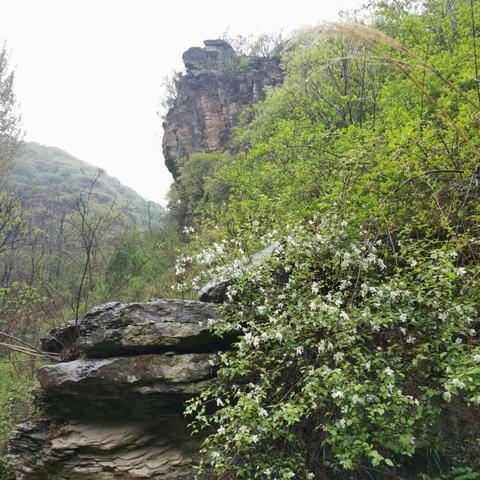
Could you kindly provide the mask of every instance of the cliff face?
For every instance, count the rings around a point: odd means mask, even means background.
[[[214,381],[217,364],[217,351],[226,345],[225,340],[212,337],[207,328],[208,320],[217,318],[214,304],[179,300],[157,300],[148,302],[131,304],[111,303],[95,308],[76,326],[72,323],[49,332],[43,344],[45,351],[60,353],[71,360],[44,366],[37,371],[41,387],[37,393],[38,416],[17,426],[10,443],[10,462],[18,480],[85,480],[136,479],[193,480],[193,466],[197,456],[199,439],[192,437],[183,414],[184,402]]]
[[[221,40],[206,40],[204,48],[191,48],[182,55],[187,73],[177,81],[177,96],[173,107],[168,111],[164,123],[163,151],[166,165],[175,179],[178,175],[178,163],[180,159],[196,152],[213,152],[227,148],[231,133],[239,114],[243,109],[264,96],[265,86],[274,86],[282,82],[283,77],[277,57],[262,58],[258,57],[252,58],[239,57],[228,43]]]

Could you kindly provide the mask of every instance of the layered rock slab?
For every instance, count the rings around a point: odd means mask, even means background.
[[[178,417],[153,420],[149,423],[131,420],[103,423],[99,422],[94,418],[88,421],[52,422],[51,418],[41,419],[24,423],[18,426],[11,441],[10,454],[10,463],[14,470],[17,479],[34,480],[79,480],[142,479],[189,480],[193,478],[192,471],[198,448],[197,442],[188,437],[187,427]]]
[[[211,334],[208,327],[210,322],[218,319],[214,304],[185,300],[168,300],[162,299],[145,302],[125,304],[117,302],[112,302],[101,305],[89,311],[76,327],[73,321],[62,327],[54,329],[47,335],[42,343],[42,349],[47,352],[55,353],[68,352],[74,342],[77,355],[83,355],[91,358],[152,353],[171,350],[178,352],[191,352],[214,351],[221,347],[225,341]]]
[[[10,442],[10,462],[18,480],[77,480],[143,479],[184,480],[193,479],[193,467],[197,457],[199,440],[190,434],[183,413],[185,400],[197,394],[214,381],[218,360],[217,351],[223,348],[226,340],[213,337],[208,330],[207,323],[218,320],[215,305],[201,302],[177,300],[155,300],[141,303],[123,304],[114,302],[96,307],[78,323],[72,322],[49,333],[42,344],[46,351],[59,353],[73,360],[42,366],[37,373],[41,387],[37,395],[38,416],[18,426]]]
[[[90,360],[83,359],[49,365],[39,369],[38,376],[40,383],[45,392],[50,395],[73,395],[86,397],[105,398],[138,394],[143,395],[153,394],[180,395],[191,395],[197,393],[210,384],[215,372],[216,358],[214,354],[160,354]]]

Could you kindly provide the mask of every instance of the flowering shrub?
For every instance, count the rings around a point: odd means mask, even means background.
[[[425,239],[421,242],[408,240],[392,245],[366,231],[357,234],[345,221],[330,220],[291,228],[272,255],[263,262],[236,261],[229,273],[234,274],[220,322],[211,322],[211,328],[220,336],[232,331],[240,333],[234,349],[222,354],[218,382],[189,404],[188,413],[194,416],[194,429],[210,433],[204,441],[202,471],[210,467],[222,478],[306,478],[402,478],[402,472],[426,464],[427,450],[444,448],[442,430],[452,401],[466,406],[480,404],[479,287],[478,268],[465,262],[463,252],[478,240],[464,236],[441,242]],[[198,256],[199,261],[207,259],[212,271],[224,279],[229,247],[242,242],[234,241]],[[464,439],[463,447],[476,440]]]
[[[222,354],[217,383],[187,407],[195,429],[206,434],[200,471],[231,479],[428,479],[474,479],[480,470],[478,407],[480,403],[479,289],[480,215],[479,126],[480,96],[478,59],[480,3],[467,0],[409,0],[401,1],[373,1],[365,23],[312,29],[297,37],[283,54],[284,82],[248,110],[235,131],[231,158],[212,169],[204,179],[229,194],[220,202],[211,201],[207,190],[186,198],[196,207],[195,232],[184,257],[178,261],[175,291],[184,294],[214,278],[231,281],[220,321],[209,323],[218,335],[236,332],[239,339],[232,350]],[[273,242],[279,242],[270,258],[252,262],[251,253]]]

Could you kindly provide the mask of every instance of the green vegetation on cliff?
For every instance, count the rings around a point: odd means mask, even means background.
[[[283,54],[284,84],[246,112],[233,140],[233,153],[195,155],[179,163],[180,176],[172,197],[191,223],[191,241],[177,264],[177,291],[189,292],[207,279],[233,277],[221,322],[211,326],[218,332],[242,331],[235,349],[223,355],[217,384],[188,406],[195,428],[209,433],[204,444],[204,474],[212,467],[219,478],[334,479],[473,479],[479,477],[480,461],[478,416],[480,401],[480,226],[479,128],[480,110],[479,46],[480,4],[470,0],[379,1],[371,8],[367,24],[346,24],[305,31],[287,45]],[[259,264],[246,261],[251,253],[275,241],[280,244],[274,255]]]

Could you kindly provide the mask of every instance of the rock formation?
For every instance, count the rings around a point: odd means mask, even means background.
[[[49,364],[39,369],[38,374],[41,387],[37,393],[38,416],[17,427],[10,444],[10,462],[18,480],[83,480],[138,479],[187,480],[193,478],[193,468],[198,450],[198,439],[190,435],[183,414],[184,402],[214,381],[217,364],[217,351],[225,346],[225,340],[213,337],[207,329],[208,321],[216,320],[215,304],[177,300],[157,300],[148,302],[128,304],[111,303],[92,309],[78,325],[71,323],[51,331],[43,341],[43,348],[50,352],[65,355],[71,361]]]
[[[217,318],[215,303],[222,303],[231,278],[207,285],[200,295],[203,301],[161,300],[133,304],[109,303],[93,308],[77,325],[74,321],[50,331],[43,340],[42,350],[61,355],[63,362],[42,366],[38,372],[40,387],[36,394],[38,413],[35,417],[17,426],[10,443],[9,460],[18,480],[80,480],[141,479],[192,480],[200,439],[190,435],[183,413],[185,401],[215,381],[218,352],[229,346],[232,339],[214,338],[207,328],[208,321]],[[180,160],[195,152],[212,152],[226,149],[233,128],[241,111],[264,95],[265,87],[279,84],[283,78],[278,58],[251,58],[237,56],[232,47],[222,40],[205,41],[205,48],[190,48],[183,56],[186,72],[177,82],[177,97],[164,122],[163,150],[167,167],[176,179]],[[273,246],[258,254],[259,259],[273,252]]]
[[[265,87],[282,83],[283,77],[278,57],[239,57],[228,43],[222,40],[206,40],[204,48],[190,48],[183,55],[186,72],[176,83],[177,95],[174,104],[167,113],[164,123],[163,151],[166,165],[175,179],[178,175],[178,164],[181,159],[195,152],[212,152],[227,149],[232,129],[236,122],[239,114],[243,109],[264,96]]]

